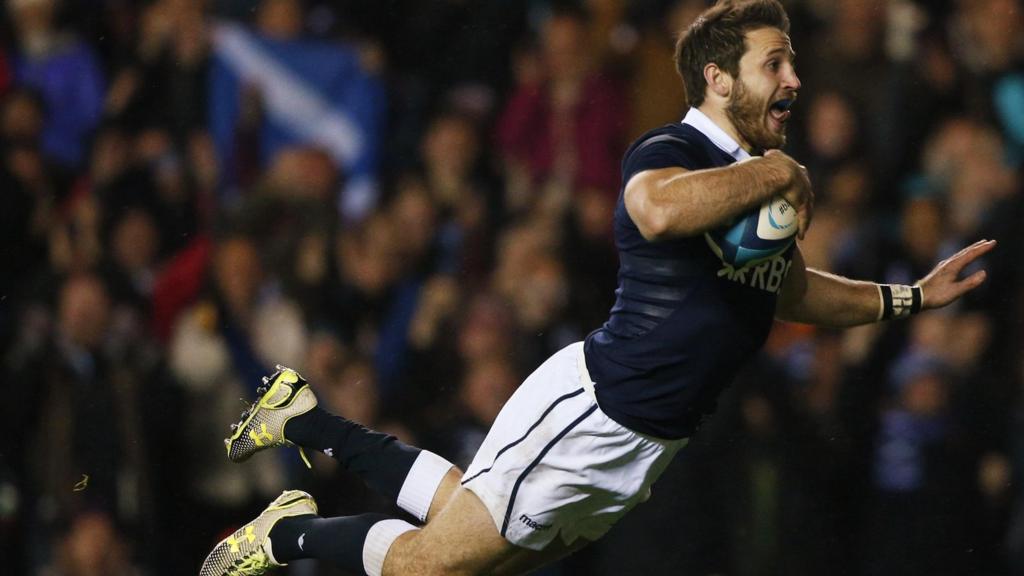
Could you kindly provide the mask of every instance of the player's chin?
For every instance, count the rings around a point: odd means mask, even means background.
[[[786,124],[769,117],[764,135],[765,142],[762,148],[767,150],[780,148],[786,143]]]
[[[766,115],[768,131],[772,134],[775,135],[784,140],[785,138],[787,124],[787,120],[780,120],[776,118],[771,114]]]

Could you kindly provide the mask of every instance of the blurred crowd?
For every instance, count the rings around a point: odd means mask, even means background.
[[[261,380],[278,363],[299,369],[329,409],[467,465],[505,399],[543,358],[601,325],[614,299],[617,264],[609,222],[619,188],[621,155],[633,137],[685,114],[683,89],[670,60],[675,36],[708,4],[703,0],[142,0],[6,0],[0,23],[0,283],[0,434],[0,548],[5,574],[68,576],[189,574],[217,540],[254,515],[284,487],[310,489],[328,516],[391,509],[391,505],[322,456],[308,472],[293,451],[261,455],[242,466],[227,462],[221,442]],[[801,248],[809,265],[858,278],[910,284],[968,242],[996,237],[986,285],[957,306],[911,319],[841,332],[779,323],[766,348],[721,400],[718,411],[655,487],[655,495],[601,541],[545,574],[947,575],[1024,573],[1024,359],[1024,265],[1024,6],[1017,0],[788,0],[802,89],[786,150],[809,168],[817,196],[816,218]],[[303,576],[339,574],[326,565],[297,561],[286,573]]]

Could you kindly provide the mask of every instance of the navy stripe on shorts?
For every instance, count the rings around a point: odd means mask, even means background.
[[[549,442],[540,453],[521,474],[516,481],[513,488],[506,511],[501,531],[501,535],[505,537],[514,503],[521,484],[526,477],[536,466],[553,446],[567,434],[576,426],[595,411],[598,406],[594,403],[590,408],[572,422]],[[582,392],[581,388],[578,392]]]
[[[560,403],[565,400],[572,398],[582,393],[585,389],[581,388],[573,392],[568,393],[556,399],[527,430],[521,437],[505,446],[497,452],[491,466],[481,470],[472,476],[462,480],[461,484],[463,485],[485,473],[491,471],[498,458],[505,452],[510,449],[519,444],[527,438],[531,432],[539,426],[550,412]]]

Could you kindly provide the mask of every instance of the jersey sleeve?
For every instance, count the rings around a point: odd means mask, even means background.
[[[627,153],[623,162],[623,183],[628,182],[635,174],[647,170],[676,167],[692,170],[698,169],[702,166],[706,166],[706,162],[701,162],[699,147],[695,146],[683,137],[670,134],[656,134],[637,142]]]

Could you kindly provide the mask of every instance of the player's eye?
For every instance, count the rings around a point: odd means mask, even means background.
[[[779,68],[779,61],[777,60],[772,60],[767,63],[767,65],[768,69],[772,71],[777,71]]]

